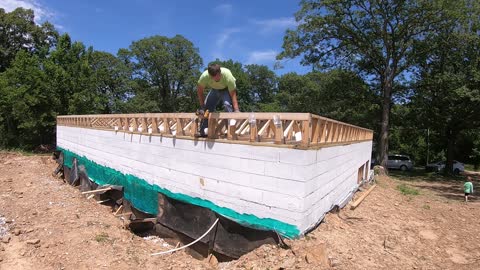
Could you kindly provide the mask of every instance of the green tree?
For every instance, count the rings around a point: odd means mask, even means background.
[[[22,8],[18,8],[8,14],[3,8],[0,8],[0,72],[4,71],[8,68],[18,52],[22,50],[27,52],[45,55],[51,47],[55,45],[58,34],[53,25],[47,22],[44,23],[40,26],[34,22],[34,12],[31,10],[27,10]]]
[[[425,123],[431,128],[442,135],[447,161],[446,173],[451,173],[459,136],[463,130],[475,129],[480,127],[480,52],[480,38],[478,34],[480,26],[477,18],[480,10],[477,4],[473,10],[455,24],[453,24],[441,34],[433,38],[434,42],[422,45],[430,47],[428,57],[421,58],[417,74],[416,93],[413,99],[415,107],[415,112],[421,123]]]
[[[0,75],[0,146],[7,148],[22,148],[30,150],[41,144],[50,144],[54,142],[54,135],[56,120],[56,115],[55,108],[59,106],[59,101],[54,90],[48,86],[49,79],[42,69],[43,64],[40,58],[35,55],[31,55],[22,50],[17,53],[16,57],[9,68]]]
[[[373,129],[375,124],[371,119],[375,117],[379,110],[377,98],[374,93],[360,77],[352,72],[341,70],[333,70],[325,73],[319,72],[312,72],[305,75],[300,75],[293,73],[289,73],[280,77],[279,82],[279,93],[276,97],[277,102],[284,111],[297,112],[308,112],[365,127]]]
[[[252,93],[251,99],[256,103],[266,104],[273,102],[274,97],[277,92],[277,81],[278,79],[274,72],[270,70],[266,65],[260,65],[253,64],[244,66],[247,74],[250,85],[249,93]]]
[[[339,0],[302,0],[300,10],[296,15],[296,19],[300,24],[296,30],[288,30],[284,38],[283,51],[277,58],[294,57],[303,55],[302,64],[311,64],[318,68],[343,67],[357,71],[368,79],[378,84],[381,91],[382,102],[381,127],[379,139],[379,151],[381,164],[385,167],[387,160],[389,129],[389,119],[395,84],[402,73],[412,66],[410,59],[417,52],[413,49],[413,45],[416,41],[421,40],[436,27],[441,26],[446,19],[444,8],[458,6],[452,1],[449,6],[448,1],[426,1],[418,0],[396,1],[391,0],[381,1],[365,0],[361,1]]]
[[[146,109],[151,112],[171,112],[193,107],[193,99],[196,88],[196,80],[198,80],[200,66],[202,65],[202,60],[198,54],[198,50],[190,41],[179,35],[172,38],[161,36],[154,36],[133,42],[128,49],[123,49],[119,51],[119,58],[132,67],[133,73],[134,84],[133,88],[134,96],[125,107],[130,111],[136,111]],[[183,100],[179,104],[177,100]]]
[[[131,86],[129,82],[131,75],[131,70],[120,59],[109,53],[98,51],[94,51],[90,56],[89,64],[92,70],[92,89],[96,97],[93,104],[97,106],[96,111],[103,114],[118,113],[122,110],[123,104],[128,98],[128,97],[131,92]]]
[[[83,43],[79,42],[73,42],[68,34],[63,34],[58,40],[58,44],[48,57],[44,62],[44,68],[45,72],[49,78],[49,87],[55,91],[60,101],[60,106],[55,109],[60,115],[73,114],[87,114],[100,113],[101,110],[95,101],[96,95],[95,91],[92,91],[92,83],[93,71],[89,64],[89,60],[93,52],[93,48],[86,49]]]

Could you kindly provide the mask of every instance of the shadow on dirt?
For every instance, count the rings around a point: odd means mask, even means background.
[[[472,176],[473,179],[474,191],[480,186],[479,176],[474,174],[468,174],[468,173],[456,176],[447,175],[447,176],[433,172],[427,172],[423,169],[416,169],[416,170],[404,172],[391,170],[389,173],[390,177],[398,180],[410,182],[411,185],[417,188],[432,191],[437,195],[453,201],[457,201],[464,202],[464,192],[463,185],[468,175]],[[469,202],[479,202],[480,200],[475,192],[472,196],[469,197]]]

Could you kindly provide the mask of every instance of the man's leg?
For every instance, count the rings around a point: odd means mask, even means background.
[[[216,107],[219,102],[220,98],[220,95],[218,90],[212,90],[214,89],[210,90],[206,97],[205,102],[205,110],[209,110],[209,112],[214,112]],[[208,119],[202,119],[200,126],[200,135],[202,136],[206,136],[205,130],[208,126]]]
[[[227,112],[233,112],[233,103],[229,92],[228,89],[226,90],[219,91],[221,92],[221,96],[224,109]]]

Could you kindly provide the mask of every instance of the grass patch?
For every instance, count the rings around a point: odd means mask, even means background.
[[[479,168],[476,170],[475,171],[474,165],[470,164],[465,164],[465,170],[472,171],[474,171],[479,172],[480,170],[480,168]]]
[[[429,205],[423,205],[423,209],[430,210],[431,209]]]
[[[413,171],[403,172],[392,170],[389,171],[389,176],[399,180],[412,182],[419,181],[437,182],[446,181],[459,181],[459,180],[463,181],[464,176],[460,175],[444,175],[440,173],[434,172],[427,172],[421,168],[416,168]]]
[[[110,236],[106,233],[103,233],[99,234],[95,236],[95,240],[98,242],[106,242],[110,240],[109,237]]]
[[[418,190],[405,184],[401,184],[397,186],[397,189],[404,195],[418,195],[421,193]]]

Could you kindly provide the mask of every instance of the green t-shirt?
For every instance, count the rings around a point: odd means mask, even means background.
[[[464,192],[467,193],[473,193],[473,186],[472,182],[468,182],[470,181],[466,182],[465,181],[464,188]]]
[[[208,73],[208,70],[205,70],[200,77],[198,81],[198,84],[203,87],[209,89],[224,90],[222,89],[228,88],[229,91],[234,91],[236,88],[236,84],[235,82],[236,80],[229,69],[221,67],[221,77],[220,81],[217,82],[211,78]]]

